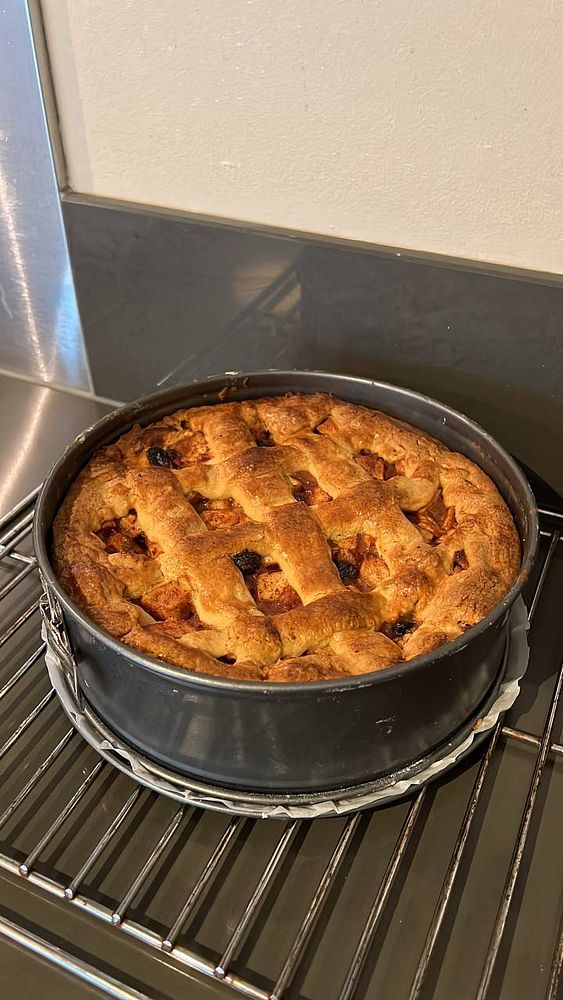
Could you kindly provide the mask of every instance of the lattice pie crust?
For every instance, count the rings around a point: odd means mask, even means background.
[[[406,423],[325,394],[285,396],[181,410],[145,428],[136,427],[96,454],[72,486],[55,520],[53,554],[56,571],[65,589],[99,626],[134,648],[178,666],[208,674],[248,680],[308,681],[379,670],[435,649],[480,621],[508,591],[519,570],[520,546],[512,517],[492,481],[471,461]]]

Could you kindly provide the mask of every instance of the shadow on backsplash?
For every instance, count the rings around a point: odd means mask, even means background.
[[[265,368],[315,368],[387,380],[433,395],[468,414],[495,435],[507,448],[559,490],[563,490],[563,469],[559,457],[563,443],[563,351],[557,346],[563,326],[563,287],[485,274],[276,237],[104,207],[66,203],[64,209],[83,327],[97,394],[126,400],[153,390],[157,384],[179,383],[216,372]]]

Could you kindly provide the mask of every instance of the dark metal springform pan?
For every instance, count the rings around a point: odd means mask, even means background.
[[[351,787],[399,770],[438,750],[477,717],[499,680],[507,638],[507,615],[530,573],[538,542],[538,520],[534,497],[524,476],[512,458],[478,425],[443,404],[412,391],[379,382],[333,374],[301,371],[261,371],[214,377],[154,394],[109,414],[72,442],[44,483],[36,508],[34,540],[41,575],[51,606],[59,607],[75,661],[81,693],[107,725],[122,739],[156,761],[186,775],[223,786],[255,791],[310,792]],[[210,677],[167,664],[135,651],[100,629],[72,602],[55,577],[49,557],[53,519],[71,483],[96,450],[112,442],[137,423],[148,424],[181,407],[208,405],[226,400],[232,401],[295,392],[328,392],[352,402],[379,409],[419,427],[479,464],[495,483],[512,511],[522,542],[522,566],[514,586],[486,618],[459,637],[431,653],[387,670],[345,678],[298,684],[263,683]]]

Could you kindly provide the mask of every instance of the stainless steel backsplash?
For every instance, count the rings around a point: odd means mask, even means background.
[[[91,391],[91,381],[74,291],[56,178],[26,3],[14,1],[3,9],[0,37],[0,369],[24,375],[40,382]]]

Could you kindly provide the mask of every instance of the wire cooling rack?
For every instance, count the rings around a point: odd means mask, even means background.
[[[70,909],[104,922],[116,936],[131,935],[173,968],[187,968],[217,984],[217,995],[238,993],[255,998],[400,998],[451,997],[484,1000],[498,997],[557,1000],[563,955],[561,817],[563,758],[558,711],[563,680],[562,554],[560,540],[563,516],[554,509],[541,509],[541,557],[527,593],[531,622],[531,661],[520,700],[487,741],[462,767],[401,804],[341,819],[277,822],[224,817],[172,802],[136,785],[97,755],[68,724],[47,678],[39,629],[39,580],[30,540],[35,493],[27,498],[0,523],[0,657],[0,867]],[[150,994],[72,951],[53,946],[48,935],[31,930],[0,914],[0,933],[115,997],[142,998]]]

